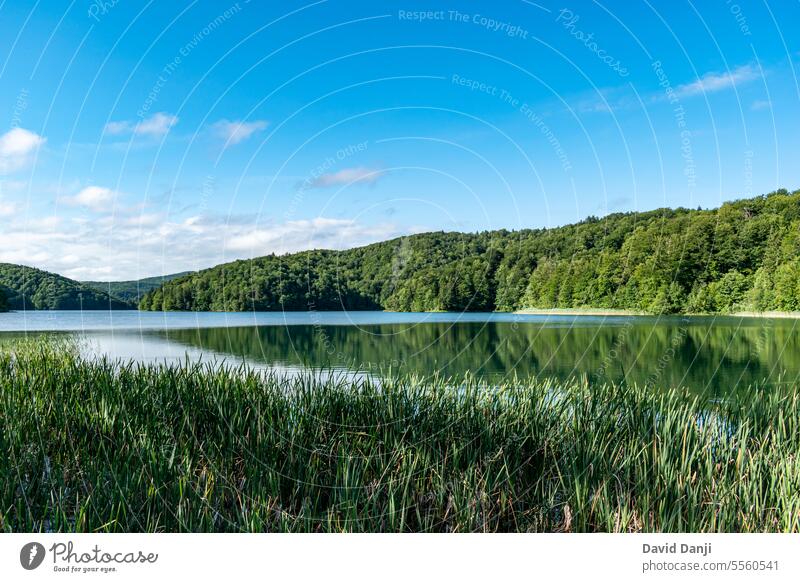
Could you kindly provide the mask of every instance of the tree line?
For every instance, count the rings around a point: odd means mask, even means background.
[[[57,274],[30,267],[12,264],[0,263],[0,311],[5,305],[5,310],[89,310],[132,309],[136,306]]]
[[[660,209],[647,212],[617,213],[558,228],[470,233],[435,232],[410,236],[344,251],[315,250],[280,256],[274,255],[228,263],[172,280],[142,296],[139,309],[208,311],[381,309],[403,311],[508,311],[529,308],[574,308],[587,307],[634,310],[653,313],[726,313],[744,310],[800,311],[800,191],[779,190],[767,195],[729,202],[716,209]]]
[[[104,293],[114,298],[129,303],[133,308],[137,305],[142,295],[151,290],[158,287],[169,280],[189,274],[189,271],[167,275],[152,277],[137,280],[117,281],[112,282],[100,281],[83,281],[80,284]]]

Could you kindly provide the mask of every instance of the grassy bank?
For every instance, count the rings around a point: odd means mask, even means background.
[[[545,315],[588,316],[653,316],[654,314],[640,311],[617,309],[583,307],[581,308],[562,308],[542,309],[528,308],[515,311],[514,313],[526,315]]]
[[[513,313],[528,315],[554,315],[577,316],[641,316],[652,317],[668,315],[690,317],[706,316],[739,317],[773,319],[800,319],[800,311],[762,311],[703,312],[678,314],[660,313],[651,313],[640,311],[616,309],[593,308],[587,307],[583,308],[524,309],[518,310]]]
[[[380,388],[368,382],[307,377],[290,380],[241,370],[228,372],[199,366],[157,367],[81,361],[70,345],[19,344],[0,353],[0,531],[744,531],[800,531],[800,398],[755,390],[745,399],[712,405],[676,392],[664,394],[633,387],[590,388],[580,383],[521,382],[489,390],[468,377],[458,390],[441,381],[388,380]]]

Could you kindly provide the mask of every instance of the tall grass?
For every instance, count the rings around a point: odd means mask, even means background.
[[[641,388],[532,381],[487,388],[469,377],[458,382],[391,377],[377,385],[369,381],[308,375],[288,378],[241,369],[225,370],[202,365],[160,366],[82,360],[70,344],[17,344],[0,350],[0,531],[191,531],[442,531],[800,531],[800,400],[797,395],[755,389],[745,398],[713,404],[676,391],[664,393]]]

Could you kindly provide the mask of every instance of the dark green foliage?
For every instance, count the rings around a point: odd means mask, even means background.
[[[107,294],[67,278],[31,267],[0,263],[0,290],[4,291],[7,298],[8,308],[14,310],[92,310],[127,309],[134,308],[131,304],[111,297]]]
[[[169,275],[153,277],[136,280],[113,282],[90,281],[80,282],[84,285],[100,291],[120,300],[136,305],[144,294],[160,286],[164,283],[191,273],[188,271]]]
[[[494,272],[500,256],[488,244],[495,233],[478,235],[439,232],[407,237],[341,252],[318,250],[283,256],[272,255],[252,260],[237,261],[176,279],[145,295],[140,302],[140,309],[216,311],[271,310],[342,310],[384,309],[408,311],[463,309],[488,312],[494,309]]]
[[[558,228],[514,232],[498,231],[469,234],[436,232],[411,236],[346,251],[314,251],[228,263],[174,280],[143,296],[140,309],[206,311],[383,309],[403,311],[506,311],[528,308],[568,308],[591,307],[634,310],[655,313],[704,312],[730,312],[744,309],[800,311],[800,193],[781,190],[765,196],[728,203],[715,210],[664,209],[641,213],[619,213]]]
[[[8,303],[7,298],[5,292],[1,287],[0,289],[0,312],[7,312],[8,310]]]
[[[171,367],[81,359],[67,346],[50,346],[40,340],[0,351],[0,532],[217,532],[262,531],[457,532],[534,531],[617,532],[800,532],[800,474],[795,453],[800,447],[800,402],[796,390],[774,391],[754,387],[740,396],[712,402],[674,390],[665,393],[635,384],[592,386],[580,382],[514,381],[486,387],[470,376],[452,381],[386,378],[381,381],[313,376],[288,378],[241,369],[227,371],[199,365]]]

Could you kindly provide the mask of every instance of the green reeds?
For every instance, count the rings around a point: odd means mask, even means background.
[[[309,374],[291,378],[243,369],[227,370],[204,365],[160,366],[83,360],[69,343],[22,343],[0,349],[0,531],[156,532],[165,531],[433,531],[437,532],[508,531],[800,531],[800,402],[798,395],[754,389],[745,397],[713,404],[678,391],[663,393],[637,386],[589,386],[582,382],[516,381],[489,387],[475,379],[386,378],[381,381]]]

